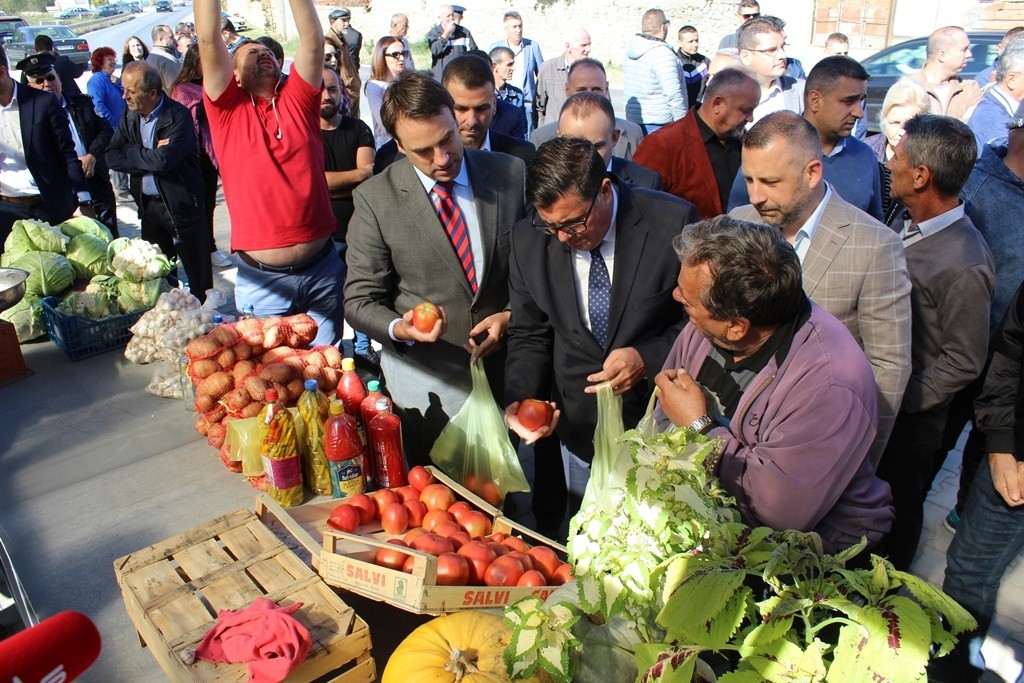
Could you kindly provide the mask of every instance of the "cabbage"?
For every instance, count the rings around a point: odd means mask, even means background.
[[[68,259],[58,253],[35,251],[25,255],[13,263],[11,267],[22,269],[30,273],[26,283],[26,293],[38,296],[57,296],[72,285],[75,277],[75,271]]]
[[[128,313],[153,307],[162,292],[169,290],[169,284],[163,278],[156,278],[137,283],[125,280],[118,282],[117,289],[117,302],[123,312]]]
[[[44,251],[56,253],[65,253],[69,238],[58,229],[45,223],[28,219],[24,219],[14,222],[11,233],[4,242],[4,252],[27,252]]]
[[[79,277],[90,279],[95,276],[107,272],[108,263],[107,258],[107,243],[100,237],[90,234],[80,234],[71,238],[67,248],[67,257]]]
[[[107,227],[95,219],[84,216],[76,216],[57,226],[63,234],[71,238],[84,234],[92,235],[101,238],[106,246],[113,240],[113,236]]]
[[[47,330],[45,325],[43,308],[39,297],[27,295],[20,302],[11,308],[0,313],[0,319],[6,320],[14,325],[19,343],[23,343],[47,334]]]

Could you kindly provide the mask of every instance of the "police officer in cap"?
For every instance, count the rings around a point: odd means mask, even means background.
[[[75,147],[75,151],[87,181],[97,219],[107,226],[114,237],[118,236],[116,213],[116,200],[105,159],[105,153],[114,132],[105,118],[96,114],[91,98],[86,95],[64,92],[62,81],[55,68],[56,57],[50,53],[39,53],[20,61],[17,66],[22,69],[23,79],[31,88],[53,94],[67,116],[68,129]]]
[[[357,70],[360,66],[360,56],[363,40],[362,34],[350,25],[351,13],[348,8],[341,8],[333,10],[329,15],[330,30],[338,40],[342,41],[349,51]]]

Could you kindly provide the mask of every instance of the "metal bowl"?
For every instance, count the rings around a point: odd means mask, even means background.
[[[26,288],[26,281],[30,274],[25,270],[14,268],[0,268],[0,312],[4,311],[12,307],[21,301],[25,294]]]

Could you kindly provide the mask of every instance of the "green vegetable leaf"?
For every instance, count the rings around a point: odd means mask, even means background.
[[[903,584],[907,589],[924,607],[933,609],[942,614],[948,622],[952,633],[957,634],[977,627],[977,622],[964,608],[943,592],[926,581],[909,573],[893,569],[889,575]]]
[[[715,618],[733,595],[743,584],[745,573],[741,571],[721,571],[694,575],[684,581],[670,597],[657,618],[657,623],[667,629],[674,639],[686,640],[685,635],[703,627],[704,623]]]
[[[724,674],[717,679],[717,683],[762,683],[765,679],[755,671],[732,671]]]
[[[773,619],[757,625],[744,637],[739,649],[741,657],[748,658],[755,654],[771,652],[775,643],[783,638],[793,625],[793,616],[787,616],[779,619]]]
[[[540,667],[553,677],[562,680],[571,680],[571,665],[568,650],[557,645],[545,645],[540,648],[538,655]]]
[[[813,678],[800,676],[806,653],[793,643],[783,638],[779,638],[773,642],[766,648],[746,658],[746,662],[756,670],[761,676],[771,681],[813,681]]]
[[[691,683],[697,657],[701,649],[691,647],[675,648],[666,644],[644,644],[638,647],[637,659],[640,676],[638,680],[642,683]],[[638,651],[643,648],[643,655]]]

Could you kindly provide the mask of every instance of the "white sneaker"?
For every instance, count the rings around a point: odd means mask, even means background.
[[[213,266],[220,268],[234,267],[235,263],[232,257],[218,249],[211,253],[211,261]]]

